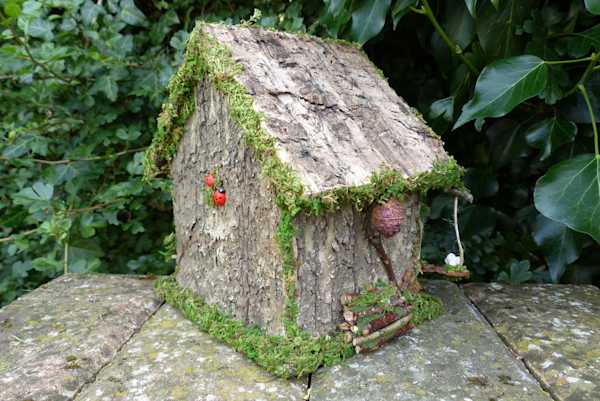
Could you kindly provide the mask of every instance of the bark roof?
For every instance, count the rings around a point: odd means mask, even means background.
[[[425,123],[390,86],[362,51],[352,46],[328,42],[306,35],[296,35],[253,28],[215,24],[205,24],[202,30],[230,50],[234,61],[244,67],[234,78],[244,86],[252,97],[255,111],[263,115],[262,126],[274,139],[277,156],[297,174],[305,189],[305,195],[313,195],[332,189],[365,185],[373,174],[386,169],[397,170],[406,179],[432,170],[435,164],[449,161],[442,142]]]

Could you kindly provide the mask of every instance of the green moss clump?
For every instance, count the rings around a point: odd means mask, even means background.
[[[396,288],[391,284],[383,282],[377,282],[375,285],[364,289],[359,296],[355,298],[350,302],[349,307],[352,311],[358,312],[376,307],[389,307],[392,311],[391,300],[396,294]],[[436,319],[443,311],[442,302],[437,298],[429,294],[421,292],[415,294],[409,291],[403,291],[402,296],[412,307],[412,317],[411,321],[414,325],[418,325],[426,321]]]
[[[468,268],[464,265],[453,265],[445,264],[444,267],[448,272],[464,272],[468,271]]]
[[[442,302],[437,297],[421,292],[415,294],[407,291],[403,293],[403,297],[413,306],[412,312],[412,323],[415,325],[419,325],[426,321],[435,319],[442,314],[443,310]]]
[[[159,278],[155,283],[155,291],[167,302],[180,310],[184,316],[208,334],[240,352],[266,370],[277,376],[285,378],[298,377],[311,373],[321,366],[329,366],[337,363],[353,355],[353,347],[343,341],[341,335],[318,337],[313,336],[296,328],[284,336],[277,336],[269,335],[263,330],[255,326],[247,326],[223,313],[217,307],[208,305],[189,290],[179,286],[174,277]]]

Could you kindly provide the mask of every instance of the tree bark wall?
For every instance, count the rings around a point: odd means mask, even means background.
[[[189,120],[172,165],[174,208],[177,244],[177,281],[183,286],[191,289],[208,303],[216,305],[236,318],[246,323],[258,324],[272,333],[281,333],[284,303],[282,261],[274,238],[279,221],[280,213],[272,193],[264,180],[260,178],[260,167],[244,143],[241,130],[230,119],[225,101],[209,82],[202,82],[196,90],[196,111]],[[203,191],[204,187],[203,178],[207,171],[217,169],[227,189],[227,202],[224,207],[214,208],[205,204]]]
[[[340,296],[345,293],[355,292],[379,279],[388,281],[380,259],[374,248],[369,244],[365,229],[365,219],[370,218],[366,212],[359,212],[348,207],[337,212],[315,217],[302,214],[297,217],[296,222],[297,229],[296,248],[298,262],[297,281],[297,299],[300,309],[298,322],[300,327],[314,334],[323,335],[335,330],[337,323],[343,322]],[[420,256],[420,242],[422,231],[418,198],[414,195],[405,197],[406,209],[406,219],[401,231],[389,239],[383,239],[383,245],[392,263],[396,277],[400,279],[407,269],[415,269]]]

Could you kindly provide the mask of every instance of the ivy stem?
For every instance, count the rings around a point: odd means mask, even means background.
[[[66,274],[69,272],[68,269],[69,249],[69,242],[67,241],[65,241],[64,248],[64,274]]]
[[[600,153],[598,136],[598,132],[596,123],[594,111],[586,89],[584,85],[581,83],[577,85],[577,88],[582,94],[587,106],[591,121],[594,135],[594,147],[596,158],[600,160]]]
[[[459,58],[469,69],[473,74],[478,75],[479,71],[473,64],[473,63],[464,56],[462,48],[458,44],[454,43],[452,39],[447,35],[443,28],[439,23],[436,18],[427,0],[422,0],[422,6],[419,10],[422,12],[414,11],[426,15],[434,27],[436,31],[454,54],[456,54]]]
[[[566,64],[583,62],[590,61],[592,60],[592,56],[588,56],[588,57],[578,59],[562,60],[556,60],[552,61],[545,60],[544,63],[549,65],[553,65]]]
[[[574,93],[578,90],[579,86],[584,84],[584,83],[593,71],[599,58],[600,60],[600,53],[591,53],[593,54],[589,57],[590,61],[589,65],[588,66],[575,86],[565,94],[565,97],[570,95]]]

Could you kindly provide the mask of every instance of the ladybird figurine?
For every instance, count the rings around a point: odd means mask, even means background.
[[[213,191],[213,201],[216,206],[220,207],[225,205],[226,201],[227,198],[225,189],[223,187],[219,187],[214,193]]]

